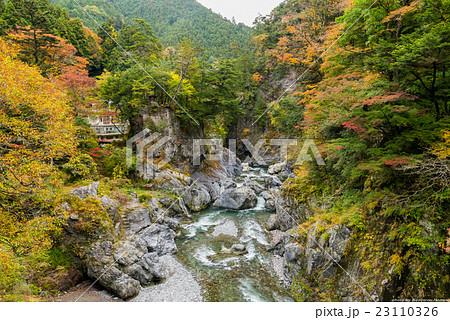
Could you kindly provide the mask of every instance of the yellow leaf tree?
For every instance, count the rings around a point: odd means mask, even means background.
[[[59,221],[54,216],[52,210],[45,210],[47,196],[52,182],[56,180],[59,174],[54,162],[73,155],[76,149],[75,129],[70,113],[70,108],[61,86],[42,76],[37,68],[29,66],[18,58],[18,47],[11,42],[0,38],[0,258],[0,269],[11,274],[11,280],[17,272],[16,257],[37,252],[42,249],[49,249],[52,244],[52,234],[60,228]],[[28,205],[36,194],[42,195],[42,201],[33,207]],[[0,293],[6,284],[0,280]]]
[[[58,86],[42,76],[36,67],[31,67],[17,58],[18,48],[10,42],[0,39],[0,182],[0,196],[18,195],[35,191],[41,186],[45,178],[51,176],[54,169],[52,160],[73,154],[76,146],[75,132],[65,94]]]

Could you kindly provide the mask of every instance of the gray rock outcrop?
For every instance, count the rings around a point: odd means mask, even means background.
[[[161,257],[170,256],[177,251],[175,240],[175,230],[179,223],[176,219],[159,215],[155,211],[160,211],[160,204],[153,198],[147,201],[151,204],[144,206],[135,199],[124,206],[123,211],[118,215],[119,206],[117,201],[104,197],[100,199],[104,210],[121,222],[119,229],[113,229],[111,225],[107,230],[98,230],[87,235],[70,225],[79,223],[78,219],[69,219],[67,229],[67,238],[71,245],[77,244],[85,248],[80,262],[88,277],[97,280],[104,287],[123,299],[129,299],[138,295],[144,287],[158,283],[163,279],[164,267],[160,262]],[[97,198],[97,189],[100,184],[96,183],[89,186],[73,190],[71,194],[84,199],[91,197]],[[64,203],[65,209],[70,210],[70,204]],[[152,218],[158,219],[160,223],[152,223]],[[120,231],[116,235],[114,231]]]
[[[127,299],[137,296],[142,288],[151,284],[161,281],[163,272],[159,262],[160,256],[169,255],[175,253],[177,249],[174,241],[175,233],[165,225],[153,224],[137,234],[136,237],[129,237],[117,246],[113,246],[111,241],[100,241],[93,244],[88,252],[85,264],[88,276],[94,279],[98,279],[100,284],[123,299]]]
[[[203,185],[199,185],[191,188],[184,192],[183,197],[185,203],[191,211],[197,212],[207,208],[211,202],[211,196],[209,191],[207,187]]]
[[[76,196],[77,196],[83,200],[90,197],[97,198],[98,198],[97,193],[98,188],[100,184],[100,182],[95,182],[91,184],[92,185],[82,187],[72,190],[70,194]]]
[[[241,188],[231,189],[224,191],[214,203],[213,206],[219,208],[229,209],[234,210],[239,210],[250,209],[256,207],[257,203],[257,197],[254,191],[247,187],[239,187]]]
[[[273,165],[271,165],[268,169],[268,173],[271,174],[277,174],[285,170],[286,168],[286,162],[282,162],[284,163],[277,163]]]
[[[276,176],[271,176],[267,178],[266,183],[266,188],[268,189],[273,188],[277,188],[283,185],[283,182]]]
[[[264,198],[265,202],[265,208],[269,211],[275,211],[276,209],[276,201],[272,191],[268,192],[269,191],[265,191],[261,193],[260,196]],[[271,228],[273,228],[272,226]]]
[[[244,185],[250,188],[258,195],[259,195],[266,190],[264,186],[263,186],[257,182],[253,180],[247,180]]]

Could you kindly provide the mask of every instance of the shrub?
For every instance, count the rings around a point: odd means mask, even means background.
[[[76,231],[87,234],[93,234],[97,231],[103,231],[109,228],[112,223],[107,212],[103,208],[99,199],[92,198],[88,198],[84,200],[74,196],[70,196],[69,199],[70,213],[75,215],[78,217],[78,221],[74,223],[73,227]]]
[[[144,203],[148,201],[151,197],[149,194],[142,194],[138,196],[139,202]]]
[[[86,179],[91,179],[95,180],[97,177],[97,167],[92,158],[92,157],[86,154],[80,154],[80,155],[72,157],[69,162],[63,165],[63,169],[69,176],[69,182],[73,182]]]
[[[115,179],[124,178],[128,175],[129,169],[126,164],[126,148],[116,148],[112,146],[108,146],[103,150],[103,156],[101,160],[100,159],[101,173],[105,176],[107,176]]]
[[[0,247],[0,295],[4,294],[12,288],[20,279],[20,272],[21,268],[14,254],[10,251],[5,250],[4,248]]]

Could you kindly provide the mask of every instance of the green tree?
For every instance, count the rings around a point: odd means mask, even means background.
[[[129,0],[113,1],[91,0],[78,0],[82,7],[94,18],[101,23],[111,20],[116,30],[121,28],[120,20],[130,25],[133,19],[142,19],[151,25],[157,37],[167,46],[175,47],[186,37],[190,39],[195,46],[200,46],[206,50],[202,54],[206,57],[214,56],[221,58],[236,58],[235,53],[231,50],[234,42],[242,47],[246,46],[251,37],[252,29],[242,24],[235,24],[201,5],[196,0],[176,0],[154,1],[149,5],[149,0]],[[95,24],[86,13],[71,0],[53,0],[54,3],[66,8],[72,17],[79,17],[88,27],[97,28]]]
[[[2,14],[1,19],[3,22],[4,30],[3,28],[2,32],[4,35],[8,29],[15,28],[15,27],[20,21],[21,20],[16,9],[13,1],[8,1],[4,9]]]
[[[183,82],[186,78],[188,79],[192,79],[197,77],[199,72],[199,66],[197,56],[203,49],[197,46],[193,46],[191,41],[185,37],[180,43],[176,52],[173,58],[174,62],[176,63],[176,67],[179,74],[179,80],[176,91],[173,95],[170,107],[174,108],[175,101],[183,88]]]
[[[56,46],[57,40],[52,34],[52,29],[53,7],[49,5],[48,0],[11,0],[16,12],[7,12],[10,14],[15,15],[15,19],[18,19],[16,26],[9,26],[23,35],[15,38],[18,43],[23,47],[23,57],[26,61],[36,65],[41,65],[45,59],[47,50],[52,47]]]
[[[118,37],[119,44],[126,50],[132,54],[135,59],[143,64],[143,66],[154,64],[158,57],[159,57],[163,47],[159,39],[157,39],[150,25],[141,19],[133,19],[134,23],[133,25],[125,25],[120,29]]]
[[[105,69],[109,71],[113,71],[116,67],[118,63],[121,53],[117,45],[117,33],[114,27],[113,19],[109,19],[108,21],[104,22],[98,30],[97,34],[102,40],[101,48],[102,52],[102,65],[103,69]]]
[[[142,107],[147,104],[145,93],[135,89],[136,85],[139,85],[143,78],[144,77],[143,72],[138,66],[134,66],[124,71],[120,71],[110,76],[104,81],[101,84],[99,90],[99,96],[103,99],[111,102],[112,107],[119,111],[119,114],[122,120],[128,122],[130,126],[130,137],[142,130],[142,123],[140,123],[139,119]]]
[[[359,49],[364,49],[368,46],[373,47],[373,50],[365,50],[358,56],[351,55],[351,60],[343,60],[342,64],[358,63],[369,69],[374,69],[386,76],[389,81],[397,83],[400,89],[419,96],[423,99],[425,108],[432,107],[434,110],[434,115],[438,120],[450,112],[448,105],[449,84],[450,82],[447,70],[449,62],[450,42],[450,26],[448,22],[450,15],[450,1],[446,0],[401,1],[383,0],[375,4],[356,24],[343,38],[342,46],[350,44]],[[355,16],[363,12],[367,6],[367,1],[360,0],[355,2],[355,8],[349,11],[339,20],[348,26],[355,21]]]
[[[4,21],[3,16],[6,6],[4,0],[0,0],[0,36],[5,35],[7,28],[7,24],[5,20]]]
[[[239,103],[240,100],[237,94],[239,92],[238,81],[238,74],[231,60],[224,60],[217,63],[209,69],[204,71],[203,78],[204,84],[200,91],[199,96],[200,101],[197,107],[197,111],[202,119],[206,119],[219,114],[224,118],[224,123],[226,127],[232,124],[234,120],[242,114],[242,110]]]

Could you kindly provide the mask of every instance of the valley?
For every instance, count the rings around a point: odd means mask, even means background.
[[[382,0],[372,3],[362,0],[285,0],[268,15],[257,17],[253,28],[227,20],[193,0],[130,1],[126,0],[0,0],[0,301],[207,301],[278,301],[319,302],[445,300],[450,298],[450,125],[449,91],[450,7],[449,0]]]

